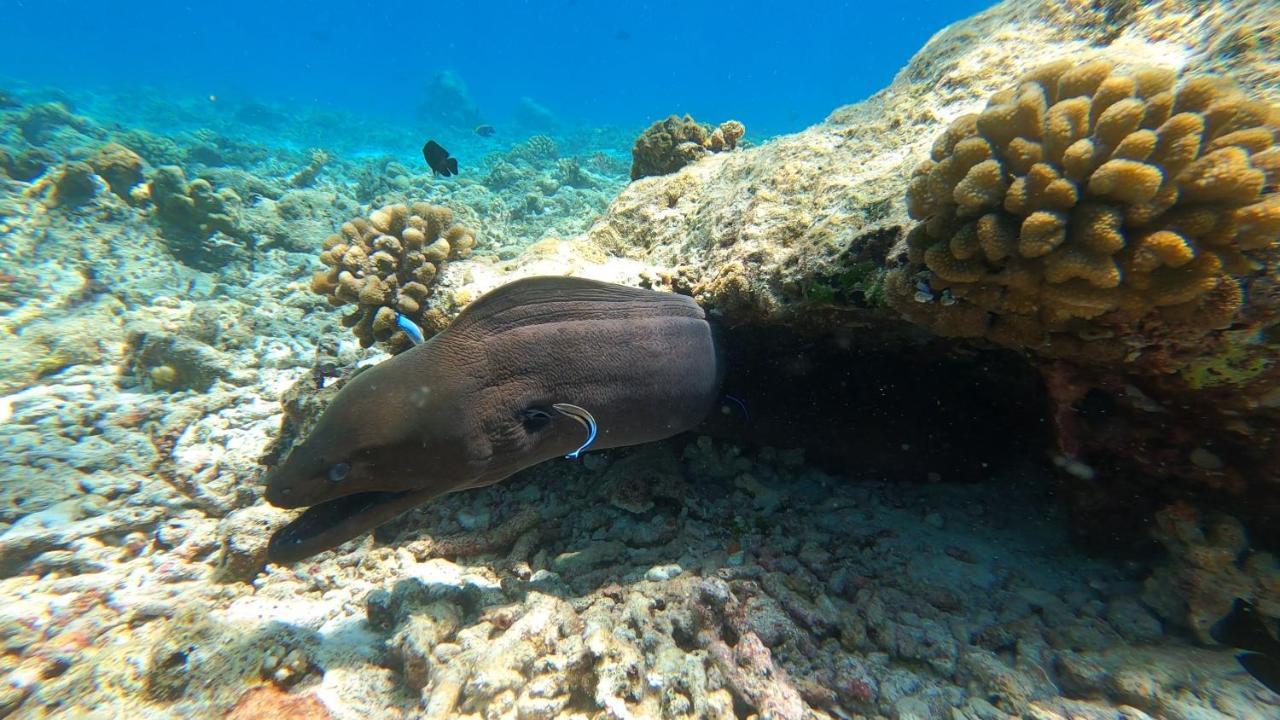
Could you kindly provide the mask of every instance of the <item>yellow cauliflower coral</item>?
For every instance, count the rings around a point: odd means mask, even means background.
[[[319,260],[329,268],[314,274],[311,284],[312,291],[327,296],[331,305],[356,304],[357,309],[342,319],[343,326],[350,327],[364,348],[382,340],[393,353],[411,347],[410,339],[397,326],[397,313],[404,316],[430,333],[433,328],[427,320],[427,298],[443,263],[450,259],[467,255],[475,245],[474,231],[454,222],[452,211],[447,208],[420,202],[412,205],[392,204],[375,211],[367,218],[356,218],[342,225],[339,233],[326,238]]]
[[[1141,325],[1144,329],[1196,325],[1204,332],[1228,322],[1238,309],[1242,282],[1262,269],[1280,237],[1280,113],[1220,78],[1199,76],[1178,81],[1175,72],[1160,68],[1121,69],[1106,59],[1075,64],[1064,60],[1033,70],[1014,86],[993,95],[983,112],[958,118],[934,143],[930,157],[916,169],[907,192],[908,213],[918,222],[907,235],[909,265],[894,272],[888,285],[890,301],[907,317],[946,335],[984,335],[1011,345],[1045,347],[1064,336],[1082,339],[1121,335]]]

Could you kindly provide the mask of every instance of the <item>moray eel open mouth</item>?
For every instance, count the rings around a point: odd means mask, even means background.
[[[401,512],[407,503],[417,504],[416,496],[423,493],[412,491],[397,492],[363,492],[345,496],[309,507],[298,517],[277,531],[268,543],[268,556],[272,562],[293,563],[356,537]]]

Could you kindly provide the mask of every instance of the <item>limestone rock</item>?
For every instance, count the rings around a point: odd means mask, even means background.
[[[222,582],[250,581],[261,571],[267,562],[267,547],[271,534],[291,518],[288,512],[263,504],[234,511],[219,522],[218,533],[220,548],[216,560],[215,579]]]

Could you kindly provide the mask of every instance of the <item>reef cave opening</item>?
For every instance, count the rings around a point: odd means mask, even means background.
[[[1026,477],[1042,479],[1045,499],[1067,510],[1073,542],[1088,554],[1146,558],[1161,550],[1150,533],[1155,511],[1174,502],[1187,501],[1208,511],[1238,515],[1254,536],[1255,547],[1280,548],[1280,533],[1272,519],[1280,510],[1280,499],[1259,483],[1244,494],[1226,487],[1201,486],[1178,476],[1178,467],[1155,462],[1175,451],[1186,433],[1177,416],[1134,413],[1105,391],[1095,389],[1083,395],[1070,408],[1076,440],[1087,439],[1080,461],[1054,465],[1059,456],[1052,401],[1039,367],[1013,350],[978,347],[966,341],[883,333],[814,334],[783,326],[741,326],[720,331],[720,346],[725,366],[724,395],[735,399],[723,403],[698,432],[750,445],[804,449],[807,460],[828,472],[853,478],[908,482],[985,482],[1032,466],[1044,469]]]
[[[1044,463],[1052,438],[1047,399],[1039,374],[1022,356],[1007,350],[982,350],[943,340],[889,340],[867,343],[854,335],[810,335],[782,326],[742,326],[721,331],[720,344],[725,368],[724,393],[742,402],[728,404],[708,421],[704,432],[757,445],[805,449],[807,458],[828,471],[863,478],[879,476],[910,481],[983,481],[1001,469],[1029,461]]]

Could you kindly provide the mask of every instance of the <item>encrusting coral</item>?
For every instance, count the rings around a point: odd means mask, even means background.
[[[327,295],[331,305],[357,304],[357,309],[342,319],[344,326],[350,327],[365,348],[384,340],[393,353],[411,347],[411,341],[397,325],[397,312],[431,333],[441,324],[428,318],[426,299],[444,261],[467,255],[475,245],[475,232],[456,222],[449,208],[418,202],[410,206],[399,204],[388,205],[372,213],[368,219],[356,218],[341,225],[340,234],[330,235],[324,242],[320,260],[330,269],[314,274],[310,288],[318,294]]]
[[[155,207],[156,216],[166,231],[166,239],[171,250],[180,260],[196,267],[210,268],[217,267],[243,250],[243,244],[248,244],[251,239],[240,223],[239,210],[241,203],[239,195],[229,188],[215,189],[209,181],[199,178],[188,183],[182,169],[176,166],[159,167],[146,189]],[[212,240],[219,233],[241,244]],[[145,193],[138,192],[135,199],[140,199]]]
[[[1280,236],[1280,112],[1263,102],[1252,100],[1227,80],[1203,75],[1178,79],[1172,70],[1149,67],[1122,70],[1106,59],[1074,64],[1067,59],[1033,70],[1015,86],[993,95],[984,111],[959,118],[935,141],[930,158],[917,167],[907,192],[908,213],[919,222],[908,235],[909,264],[889,276],[889,300],[908,318],[946,336],[984,336],[1007,346],[1039,348],[1060,355],[1080,355],[1083,340],[1098,360],[1121,359],[1134,347],[1165,343],[1175,336],[1191,349],[1202,335],[1233,323],[1249,280],[1266,266]]]
[[[683,118],[673,115],[664,120],[656,122],[643,132],[635,141],[632,151],[633,160],[631,172],[632,181],[649,176],[670,174],[711,152],[720,152],[735,149],[745,133],[745,126],[738,121],[730,120],[711,131],[688,115]]]
[[[40,176],[55,159],[54,155],[48,151],[40,148],[29,148],[12,153],[6,150],[0,149],[0,170],[14,180],[29,182]]]
[[[59,173],[51,179],[51,186],[48,191],[47,200],[52,207],[73,207],[84,203],[96,194],[98,187],[93,168],[85,162],[77,161],[65,164]],[[36,191],[41,190],[44,186],[37,186]]]
[[[326,165],[332,160],[332,156],[326,151],[322,149],[311,150],[309,164],[289,178],[290,185],[296,188],[302,188],[310,186]]]
[[[1168,562],[1158,568],[1145,584],[1142,600],[1166,621],[1191,628],[1202,642],[1211,643],[1209,628],[1229,612],[1234,598],[1241,597],[1254,601],[1262,614],[1273,617],[1280,615],[1280,565],[1271,553],[1253,549],[1243,525],[1233,517],[1222,515],[1203,516],[1186,503],[1175,503],[1156,513],[1153,535],[1168,551]]]
[[[143,180],[143,160],[136,152],[118,143],[113,142],[102,146],[90,157],[89,162],[95,173],[105,181],[113,193],[127,200],[130,196],[131,189]]]

